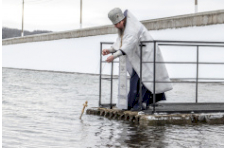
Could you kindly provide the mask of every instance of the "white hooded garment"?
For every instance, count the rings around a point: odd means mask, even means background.
[[[126,24],[124,32],[122,39],[122,47],[121,44],[121,38],[119,34],[116,42],[113,44],[112,49],[113,47],[116,51],[117,50],[121,49],[126,54],[127,58],[127,70],[130,75],[132,71],[131,66],[135,70],[140,78],[140,41],[153,41],[153,39],[146,28],[128,11],[127,10]],[[168,83],[156,83],[155,86],[155,92],[156,94],[161,93],[168,91],[172,89],[172,85],[171,85],[169,77],[164,63],[156,63],[156,76],[155,80],[158,81],[165,81]],[[155,63],[142,63],[142,81],[144,86],[153,93],[153,79],[154,81],[153,64]],[[149,61],[153,62],[154,60],[154,44],[152,43],[143,43],[147,46],[142,47],[142,61]],[[156,52],[156,62],[162,62],[164,61],[159,47],[157,45]],[[152,81],[150,82],[144,82],[146,81]]]

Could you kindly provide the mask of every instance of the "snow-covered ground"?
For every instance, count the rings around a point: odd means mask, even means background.
[[[6,67],[28,69],[57,71],[99,74],[100,52],[100,42],[114,42],[116,38],[117,34],[113,34],[109,35],[104,35],[70,39],[66,39],[51,41],[27,43],[3,46],[2,49],[2,66]],[[176,29],[170,29],[155,31],[149,31],[155,40],[174,40],[197,41],[217,41],[224,42],[224,24],[220,25],[215,25],[200,27],[192,27]],[[196,47],[180,47],[162,46],[161,48],[165,61],[183,61],[196,62]],[[199,47],[199,62],[224,62],[224,47]],[[184,64],[179,65],[171,64],[166,64],[168,71],[171,78],[194,78],[196,75],[196,65]],[[199,70],[199,77],[223,78],[224,65],[200,65]],[[103,74],[110,74],[110,64],[106,63],[103,63]],[[114,74],[118,75],[118,64],[115,64]],[[107,48],[111,45],[104,45],[103,48]]]

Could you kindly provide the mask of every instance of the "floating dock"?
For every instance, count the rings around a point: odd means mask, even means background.
[[[224,103],[160,103],[155,108],[155,114],[153,111],[153,107],[151,107],[147,110],[141,111],[126,111],[120,110],[114,107],[113,109],[97,107],[87,109],[86,114],[102,116],[111,119],[119,120],[123,120],[142,125],[146,126],[147,125],[156,125],[175,124],[179,124],[177,125],[184,124],[206,123],[211,124],[224,124]]]

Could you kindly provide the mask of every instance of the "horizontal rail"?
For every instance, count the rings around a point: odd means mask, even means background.
[[[197,64],[197,62],[155,62],[157,65],[157,63],[160,64]],[[198,64],[223,64],[225,63],[219,62],[198,62]],[[155,63],[152,61],[144,61],[141,63]]]
[[[155,81],[155,83],[196,83],[196,81],[169,81],[171,82],[165,81]],[[198,83],[216,83],[216,81],[212,82],[214,81],[206,81],[202,82],[198,81]],[[153,81],[143,81],[141,82],[154,83],[154,81]],[[218,81],[217,80],[217,82],[218,82]]]
[[[224,42],[214,42],[200,41],[179,41],[165,40],[156,40],[152,41],[140,41],[143,43],[158,42],[166,42],[181,43],[193,43],[208,44],[224,44]],[[115,42],[99,42],[102,44],[112,44]]]
[[[197,79],[195,78],[170,78],[171,81],[184,80]],[[200,80],[224,80],[224,78],[197,78]],[[104,79],[109,79],[111,78],[105,77],[101,78]],[[118,78],[117,74],[116,77],[114,74],[115,78],[112,79],[118,79]],[[130,79],[130,77],[127,77],[127,79]]]
[[[104,63],[109,63],[110,65],[110,63],[106,61],[101,61]],[[115,61],[112,63],[119,63],[119,61]]]
[[[224,42],[214,42],[200,41],[179,41],[165,40],[155,40],[153,41],[141,41],[141,43],[145,43],[156,42],[166,42],[181,43],[193,43],[208,44],[224,44]]]
[[[206,47],[224,47],[224,45],[201,45],[197,44],[199,45],[187,44],[157,44],[160,46],[193,46]]]
[[[203,80],[224,80],[224,78],[199,78],[197,79]],[[184,80],[187,79],[195,79],[197,78],[169,78],[171,79],[175,80],[173,79],[180,79],[178,80],[182,79]]]
[[[102,44],[113,44],[115,42],[99,42]]]

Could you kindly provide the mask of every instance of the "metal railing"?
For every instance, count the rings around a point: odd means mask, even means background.
[[[156,40],[152,41],[144,41],[140,42],[140,70],[139,97],[139,104],[142,104],[142,83],[144,82],[153,83],[153,93],[152,91],[153,97],[153,114],[156,110],[155,109],[156,105],[155,86],[156,83],[194,83],[196,84],[195,95],[195,103],[198,103],[198,83],[202,83],[204,82],[199,82],[199,79],[204,80],[223,80],[223,78],[199,78],[199,64],[215,64],[224,65],[224,63],[222,62],[199,62],[199,47],[224,47],[224,42],[216,42],[196,41],[177,41],[159,40]],[[165,64],[196,64],[196,75],[195,82],[186,82],[188,81],[182,82],[183,81],[178,82],[158,81],[156,81],[156,64]],[[191,46],[196,47],[196,62],[173,62],[169,61],[163,62],[157,62],[156,59],[156,50],[158,46]],[[115,61],[111,63],[111,75],[110,104],[101,104],[101,89],[102,69],[102,62],[106,61],[102,61],[102,45],[105,44],[113,44],[113,42],[101,42],[100,45],[100,64],[99,93],[99,106],[109,106],[111,109],[113,105],[112,103],[112,99],[113,73],[113,63],[115,63]],[[153,66],[153,81],[142,81],[142,67],[143,63],[154,63]],[[143,51],[143,47],[147,45],[144,45],[149,43],[153,43],[154,47],[154,57],[153,61],[143,61],[142,56]],[[183,80],[188,79],[186,78],[180,78],[178,79]],[[206,82],[209,83],[215,83],[213,82]]]
[[[102,82],[101,84],[102,76],[102,63],[106,61],[102,61],[102,45],[105,44],[113,44],[113,42],[100,42],[100,67],[99,82],[99,107],[104,107],[109,106],[111,110],[113,106],[112,102],[113,92],[113,65],[115,62],[116,61],[112,61],[111,64],[111,79],[110,77],[111,81],[109,82],[111,82],[110,89],[110,104],[102,104],[101,102],[102,94],[101,96],[101,91],[102,85],[101,87]]]

